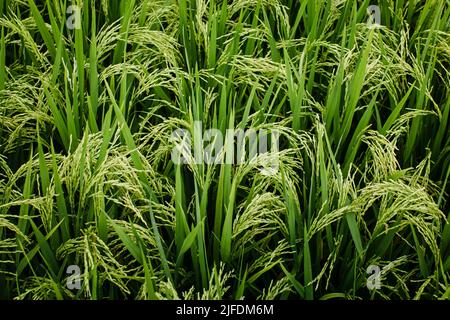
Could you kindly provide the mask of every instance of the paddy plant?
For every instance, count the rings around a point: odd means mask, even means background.
[[[450,299],[450,188],[450,3],[446,0],[400,1],[332,0],[137,0],[125,1],[103,0],[0,0],[0,299]]]

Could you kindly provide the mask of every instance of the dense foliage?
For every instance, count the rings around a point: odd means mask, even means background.
[[[70,2],[62,0],[0,0],[0,298],[7,299],[321,299],[433,299],[450,298],[450,236],[448,191],[450,170],[450,2],[446,0],[390,0],[368,1],[346,0],[87,0]],[[280,132],[279,169],[266,175],[254,161],[241,164],[174,163],[170,156],[176,145],[172,133],[178,129],[193,130],[199,120],[205,129],[268,129]],[[80,290],[69,289],[67,267],[79,265],[82,281]],[[370,267],[379,270],[379,288],[367,288]],[[380,7],[380,26],[369,22],[368,5]],[[202,137],[192,134],[194,148],[203,151]],[[75,8],[81,7],[78,22]]]

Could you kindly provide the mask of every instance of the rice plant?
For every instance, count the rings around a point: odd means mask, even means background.
[[[0,299],[450,299],[450,119],[450,2],[446,0],[395,1],[391,0],[100,0],[0,0]],[[246,132],[277,131],[278,139],[268,138],[267,145],[278,144],[275,151],[259,153]],[[205,161],[204,154],[215,149],[214,161]],[[217,133],[214,139],[206,133],[210,129]],[[174,151],[185,161],[174,161]]]

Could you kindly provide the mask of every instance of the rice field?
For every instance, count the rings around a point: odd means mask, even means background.
[[[280,300],[347,299],[450,299],[450,119],[450,0],[124,0],[0,0],[0,299],[36,300],[43,299],[141,300],[152,299],[219,300],[242,299]]]

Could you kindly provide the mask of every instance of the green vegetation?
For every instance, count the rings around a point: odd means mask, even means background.
[[[0,0],[0,299],[8,299],[378,299],[450,299],[450,204],[448,200],[450,168],[450,2],[446,0],[375,1],[347,0],[76,0]],[[280,132],[279,172],[264,176],[256,164],[175,164],[170,158],[176,142],[170,137],[176,129],[194,130],[194,121],[202,121],[204,128],[230,129],[267,128]],[[79,265],[82,281],[80,290],[68,290],[68,266]],[[368,267],[380,266],[380,289],[367,289]],[[381,27],[368,24],[368,5],[380,6]],[[68,19],[77,19],[69,5],[81,7],[79,28],[69,28]],[[193,135],[194,148],[202,149],[201,137]]]

